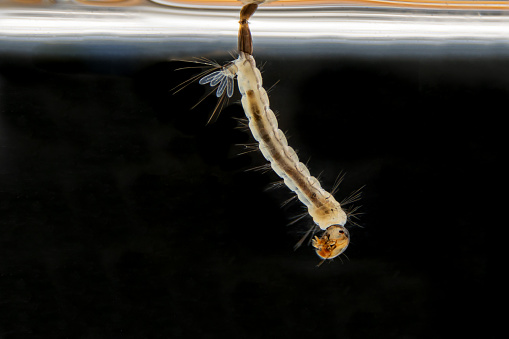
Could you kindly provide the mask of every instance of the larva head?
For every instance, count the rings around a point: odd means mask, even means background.
[[[316,235],[312,242],[313,247],[315,247],[317,255],[324,259],[332,259],[338,256],[345,251],[348,246],[350,237],[348,230],[344,226],[338,225],[330,225],[325,231],[323,235],[319,239]]]

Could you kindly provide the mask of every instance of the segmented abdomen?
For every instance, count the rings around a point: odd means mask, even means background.
[[[277,119],[269,106],[269,100],[266,92],[262,86],[262,79],[259,71],[252,56],[243,54],[233,63],[237,68],[237,74],[239,90],[242,96],[242,104],[249,122],[250,129],[254,137],[259,143],[259,148],[266,159],[270,162],[273,169],[284,181],[291,190],[296,193],[300,201],[306,205],[310,214],[318,226],[324,230],[331,225],[345,225],[347,218],[346,214],[332,195],[324,190],[317,179],[310,174],[307,168],[299,159],[293,148],[289,146],[283,132],[278,127]]]

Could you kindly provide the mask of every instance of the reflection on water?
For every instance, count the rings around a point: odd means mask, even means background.
[[[487,1],[467,0],[454,0],[450,1],[430,0],[335,0],[312,0],[308,1],[302,0],[277,0],[274,2],[263,4],[264,7],[271,8],[280,8],[284,9],[293,8],[304,8],[308,9],[319,8],[329,8],[347,6],[389,7],[398,8],[421,8],[452,9],[489,10],[508,9],[508,3],[504,0]],[[153,0],[154,2],[171,6],[178,6],[191,7],[198,6],[202,7],[227,6],[238,6],[241,0],[200,0],[196,1],[182,0]]]
[[[383,0],[311,1],[282,0],[262,5],[250,23],[255,39],[257,54],[283,54],[296,57],[303,54],[350,55],[401,55],[470,54],[509,54],[509,21],[507,1],[447,1],[419,0],[395,1]],[[87,46],[86,53],[93,53],[98,48],[111,47],[112,53],[116,53],[114,46],[131,46],[130,54],[155,57],[170,56],[178,57],[219,53],[234,49],[236,44],[238,12],[242,2],[233,0],[218,1],[118,0],[13,0],[2,2],[0,9],[0,40],[4,53],[36,50],[53,54],[55,46],[72,45],[74,54],[84,52],[79,46]]]
[[[353,7],[357,6],[370,7],[414,8],[429,8],[450,10],[452,9],[475,10],[507,10],[509,6],[506,0],[493,0],[489,1],[469,0],[451,0],[447,1],[439,0],[335,0],[312,0],[308,1],[302,0],[270,0],[273,2],[263,3],[263,8],[270,9],[309,9],[343,7]],[[202,8],[235,8],[242,5],[242,0],[132,0],[8,0],[4,3],[26,4],[39,5],[45,4],[70,3],[82,4],[92,6],[136,6],[151,1],[158,4],[173,7]]]

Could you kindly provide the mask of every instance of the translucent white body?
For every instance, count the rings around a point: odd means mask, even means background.
[[[241,53],[238,59],[236,59],[230,67],[230,71],[237,74],[238,85],[242,98],[241,102],[249,122],[249,127],[254,137],[259,144],[259,148],[263,155],[271,164],[272,169],[282,178],[289,189],[296,193],[299,200],[307,206],[308,210],[314,221],[322,230],[326,230],[329,226],[336,225],[344,226],[347,220],[347,216],[333,196],[322,188],[318,180],[310,174],[307,168],[299,159],[293,148],[289,146],[283,132],[279,129],[277,120],[273,112],[270,108],[268,96],[262,85],[262,78],[252,55]]]

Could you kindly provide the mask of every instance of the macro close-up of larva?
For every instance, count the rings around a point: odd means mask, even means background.
[[[0,316],[0,338],[256,338],[277,337],[344,338],[491,338],[495,287],[487,273],[497,249],[488,240],[496,237],[503,220],[490,221],[500,188],[504,133],[499,122],[509,95],[509,17],[506,0],[389,0],[64,0],[7,0],[0,2]]]
[[[318,255],[322,259],[332,259],[343,253],[349,243],[349,234],[345,226],[347,219],[347,214],[331,194],[323,189],[319,182],[299,159],[293,148],[289,146],[285,135],[278,127],[277,119],[274,113],[270,108],[268,96],[263,86],[261,73],[257,67],[253,55],[253,41],[248,21],[263,1],[245,1],[246,5],[241,8],[240,15],[238,39],[238,58],[222,67],[209,62],[204,64],[219,70],[208,72],[198,81],[203,85],[217,86],[216,96],[220,98],[216,107],[209,120],[221,109],[226,96],[232,98],[234,78],[237,80],[239,90],[242,96],[241,102],[248,120],[246,123],[259,146],[258,147],[266,160],[270,162],[271,167],[289,189],[295,193],[297,197],[307,208],[316,226],[324,232],[320,237],[316,236],[312,241]],[[178,88],[177,92],[187,85],[188,81]],[[312,238],[316,231],[312,225]],[[190,63],[200,63],[195,60]]]

